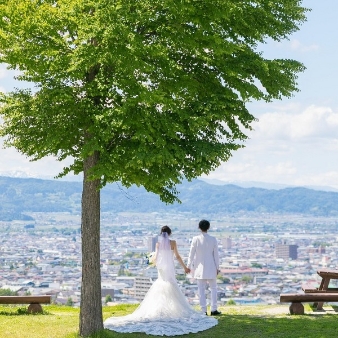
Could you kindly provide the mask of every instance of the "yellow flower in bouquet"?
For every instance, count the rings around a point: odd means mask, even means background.
[[[152,252],[146,255],[148,267],[152,267],[156,266],[156,253],[154,252]]]

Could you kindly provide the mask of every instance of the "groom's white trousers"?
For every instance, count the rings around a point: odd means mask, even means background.
[[[202,312],[206,312],[207,310],[206,297],[206,287],[208,283],[210,288],[211,294],[211,311],[216,311],[217,309],[217,286],[216,279],[197,279],[198,291],[199,295],[199,299]]]

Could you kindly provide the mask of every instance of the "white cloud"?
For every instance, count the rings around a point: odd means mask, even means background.
[[[314,175],[304,175],[298,178],[294,181],[295,185],[306,186],[323,186],[321,187],[329,186],[338,189],[338,170],[336,171],[331,171],[320,173],[318,173]]]
[[[284,40],[279,42],[275,41],[268,41],[268,43],[261,46],[262,50],[263,50],[265,55],[269,57],[274,58],[278,57],[278,54],[282,52],[285,53],[291,53],[298,54],[300,53],[305,54],[309,52],[313,52],[316,51],[320,52],[320,46],[316,43],[308,43],[306,44],[301,41],[305,39],[303,38],[299,39]],[[279,57],[283,57],[280,54]],[[307,39],[308,37],[304,38]]]
[[[302,51],[300,52],[305,52],[314,51],[319,49],[319,45],[315,44],[306,45],[302,43],[297,39],[292,39],[289,43],[290,48],[293,50]]]
[[[332,109],[327,107],[321,107],[311,106],[301,112],[293,114],[284,112],[267,113],[260,116],[259,121],[254,124],[254,131],[251,135],[251,138],[260,138],[268,140],[285,140],[302,141],[300,140],[319,138],[337,140],[338,136],[337,130],[338,126],[338,113],[332,111]]]
[[[256,181],[270,183],[307,186],[325,186],[338,187],[338,158],[336,154],[338,150],[338,113],[327,107],[309,106],[309,107],[292,111],[279,111],[260,114],[259,120],[254,126],[255,130],[249,133],[250,139],[245,143],[246,147],[235,152],[228,162],[223,164],[213,172],[208,175],[209,178],[227,181]]]
[[[258,161],[254,161],[249,162],[231,163],[233,162],[224,163],[216,170],[207,176],[208,178],[221,180],[228,181],[248,181],[281,182],[285,182],[289,176],[289,178],[296,174],[297,170],[291,162],[280,162],[272,164],[263,165]]]
[[[30,162],[28,158],[20,153],[14,148],[2,148],[2,142],[0,139],[0,155],[1,159],[0,166],[0,175],[4,175],[16,173],[25,173],[26,176],[39,177],[53,177],[60,173],[64,167],[70,163],[68,160],[61,162],[50,156],[42,159],[38,161]]]
[[[327,143],[326,146],[327,150],[334,151],[338,151],[338,139],[334,139],[336,140],[333,140]]]
[[[309,172],[305,169],[301,168],[291,161],[273,163],[265,165],[258,159],[256,161],[233,163],[229,162],[223,164],[213,172],[206,176],[210,179],[220,180],[226,182],[262,182],[276,184],[281,184],[295,186],[332,187],[338,189],[338,170],[319,172]]]
[[[0,68],[0,79],[5,78],[7,75],[8,70],[7,72],[7,70],[1,67]]]

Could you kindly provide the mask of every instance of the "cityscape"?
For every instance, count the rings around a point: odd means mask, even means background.
[[[310,283],[318,284],[320,279],[316,272],[320,268],[336,268],[338,264],[338,218],[283,214],[244,213],[205,216],[211,223],[210,233],[218,239],[221,271],[218,277],[218,303],[222,306],[229,304],[245,305],[256,304],[278,304],[280,293],[293,293],[302,292],[302,285]],[[78,307],[80,303],[81,285],[81,243],[80,216],[68,213],[32,213],[33,222],[22,221],[0,222],[0,288],[10,290],[20,295],[51,295],[54,303]],[[148,265],[146,255],[154,250],[160,228],[164,225],[169,225],[173,231],[172,238],[176,240],[181,257],[186,263],[192,237],[198,234],[198,218],[189,213],[162,214],[158,213],[103,213],[101,219],[101,275],[102,303],[109,305],[123,303],[139,303],[143,298],[157,276],[156,268]],[[185,275],[183,269],[177,264],[176,268],[178,284],[191,305],[198,305],[197,285],[190,275]]]

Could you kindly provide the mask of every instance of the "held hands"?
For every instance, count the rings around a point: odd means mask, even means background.
[[[188,274],[191,272],[190,268],[186,267],[184,267],[185,273]]]

